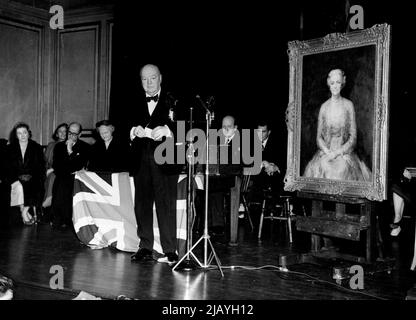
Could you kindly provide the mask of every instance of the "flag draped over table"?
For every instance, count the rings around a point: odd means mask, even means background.
[[[133,252],[137,251],[139,240],[137,233],[136,220],[134,212],[132,189],[130,179],[128,173],[98,173],[86,171],[80,171],[75,174],[73,205],[73,221],[75,230],[80,240],[92,248],[97,249],[112,246],[123,251]]]
[[[94,249],[99,249],[111,246],[123,251],[133,252],[137,251],[140,241],[137,235],[137,224],[134,211],[134,184],[128,173],[98,173],[86,171],[78,171],[75,176],[73,203],[73,222],[78,238],[85,244]],[[186,175],[181,175],[178,180],[177,209],[177,234],[179,255],[183,255],[186,245],[186,190],[187,182]],[[153,248],[156,257],[163,253],[161,245],[157,218],[154,207],[154,244]],[[197,189],[203,189],[202,177],[195,177]]]

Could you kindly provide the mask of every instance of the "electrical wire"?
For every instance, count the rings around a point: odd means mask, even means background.
[[[358,294],[374,298],[380,300],[388,300],[388,299],[368,293],[347,288],[341,285],[307,274],[307,273],[289,270],[285,268],[273,265],[266,265],[258,267],[246,266],[237,265],[235,266],[222,266],[220,268],[233,270],[237,269],[250,270],[250,271],[257,270],[262,270],[275,272],[279,272],[279,278],[286,280],[294,280],[287,276],[285,276],[290,274],[293,275],[306,277],[316,282],[321,283],[328,284],[337,288],[354,294]],[[217,267],[213,267],[214,270]],[[267,270],[271,268],[273,270]]]

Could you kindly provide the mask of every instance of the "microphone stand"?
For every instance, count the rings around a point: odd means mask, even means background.
[[[194,258],[201,268],[206,269],[211,268],[211,263],[214,258],[221,273],[222,278],[224,274],[222,270],[220,261],[216,253],[209,236],[208,231],[208,202],[209,180],[209,131],[213,115],[199,96],[196,97],[200,100],[201,104],[206,111],[206,155],[205,178],[205,201],[204,224],[204,234],[200,238],[182,258],[178,263],[179,264],[183,260],[190,254]],[[202,240],[204,244],[204,258],[203,262],[199,261],[197,257],[193,254],[192,250],[197,247],[197,246]],[[208,245],[210,246],[211,252],[208,257]],[[173,270],[177,267],[175,266]]]
[[[194,152],[192,132],[193,120],[193,107],[190,107],[190,129],[191,135],[189,141],[188,163],[187,184],[187,252],[178,263],[171,269],[173,270],[177,269],[178,270],[188,271],[195,270],[197,266],[190,258],[190,254],[192,243],[192,232],[193,220],[195,216],[194,205],[194,199],[195,195],[194,190]]]

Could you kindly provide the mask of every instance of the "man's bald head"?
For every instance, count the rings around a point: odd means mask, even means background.
[[[223,129],[225,125],[226,126],[229,127],[234,128],[235,124],[235,118],[233,116],[229,115],[228,115],[224,117],[222,121],[222,125]]]
[[[82,131],[82,127],[80,123],[78,122],[71,122],[68,126],[69,129],[74,129],[75,134],[76,133],[80,133]]]
[[[233,116],[229,115],[228,115],[224,117],[222,121],[222,128],[224,136],[228,137],[232,137],[234,134],[237,128],[237,127],[235,124],[235,119]]]
[[[160,91],[162,79],[162,76],[159,69],[156,65],[151,64],[147,64],[141,68],[140,74],[142,85],[145,92],[150,96],[152,96],[156,94]]]
[[[153,64],[145,64],[140,70],[140,76],[142,76],[144,72],[145,73],[150,72],[154,72],[160,75],[160,71],[158,67],[159,66],[157,66]]]

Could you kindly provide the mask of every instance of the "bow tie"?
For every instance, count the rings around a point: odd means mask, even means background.
[[[149,102],[153,100],[155,102],[157,102],[159,97],[160,96],[156,95],[152,97],[146,97],[146,101]]]

